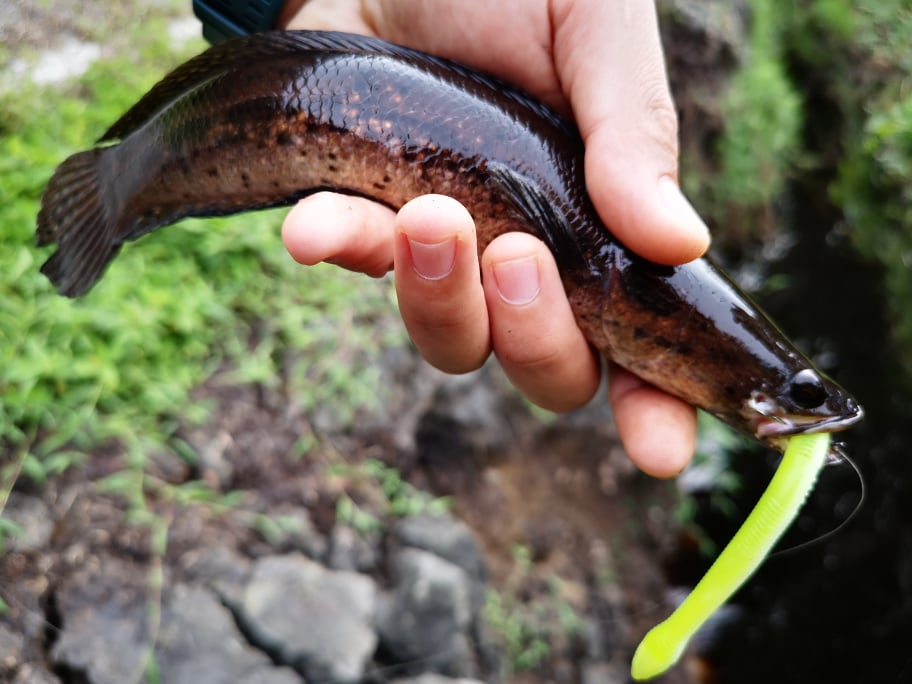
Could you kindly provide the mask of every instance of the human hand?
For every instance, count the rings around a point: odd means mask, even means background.
[[[600,215],[615,236],[640,255],[658,263],[682,263],[702,255],[708,244],[708,232],[677,186],[677,119],[668,88],[652,0],[503,0],[495,5],[458,3],[453,0],[311,0],[305,4],[291,0],[279,22],[284,27],[349,31],[378,37],[460,61],[513,83],[576,121],[585,142],[587,188]],[[427,196],[411,201],[398,214],[365,199],[322,193],[303,200],[288,215],[282,232],[287,249],[298,262],[309,264],[326,261],[378,277],[394,267],[401,314],[415,345],[427,360],[442,370],[459,373],[478,368],[492,349],[513,383],[535,403],[562,412],[583,405],[595,394],[600,378],[599,360],[577,327],[562,287],[554,260],[544,244],[529,235],[514,233],[501,236],[487,246],[479,267],[473,222],[465,209],[449,197]],[[645,472],[658,476],[673,476],[687,465],[694,449],[696,426],[694,408],[611,364],[609,392],[619,433],[632,460]]]

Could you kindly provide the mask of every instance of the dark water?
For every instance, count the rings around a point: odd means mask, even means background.
[[[827,177],[809,177],[796,184],[784,219],[795,228],[796,244],[781,261],[768,265],[771,274],[787,275],[789,287],[761,300],[776,321],[824,364],[826,370],[854,393],[868,412],[864,423],[844,434],[848,452],[862,470],[867,490],[862,508],[846,527],[820,544],[771,558],[735,599],[743,609],[732,623],[715,634],[707,653],[717,669],[720,682],[746,684],[754,682],[912,682],[912,390],[912,369],[902,370],[890,337],[880,270],[856,255],[840,227],[840,214],[827,200]],[[811,499],[780,549],[828,532],[848,516],[858,499],[859,484],[850,467],[828,467]],[[762,451],[738,456],[735,467],[746,484],[737,501],[744,514],[751,508],[770,477],[776,459]],[[707,515],[705,521],[720,543],[726,542],[739,522]]]

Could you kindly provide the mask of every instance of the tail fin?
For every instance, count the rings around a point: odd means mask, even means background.
[[[100,277],[108,264],[118,251],[119,245],[115,244],[116,218],[110,215],[99,174],[99,162],[112,148],[99,148],[78,153],[65,160],[54,173],[43,195],[37,221],[37,242],[39,246],[57,244],[57,250],[40,268],[64,296],[77,297],[88,291]]]

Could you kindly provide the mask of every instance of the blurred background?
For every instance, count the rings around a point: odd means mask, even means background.
[[[755,503],[776,465],[776,455],[736,438],[711,419],[703,420],[696,464],[675,482],[658,482],[634,472],[622,452],[603,396],[584,410],[558,417],[535,410],[516,395],[494,366],[458,379],[438,374],[415,357],[398,320],[390,282],[293,264],[278,239],[283,211],[183,223],[126,248],[90,296],[76,302],[59,297],[38,270],[51,251],[32,246],[42,187],[60,160],[89,145],[164,73],[205,47],[187,0],[0,2],[0,682],[499,682],[624,682],[636,642],[697,580]],[[683,663],[660,682],[912,682],[912,519],[909,447],[912,436],[912,5],[906,0],[659,0],[663,39],[680,122],[684,189],[713,228],[715,254],[810,356],[856,395],[867,411],[865,422],[845,435],[846,449],[864,479],[864,501],[845,527],[807,547],[786,551],[838,528],[858,506],[863,486],[850,466],[831,466],[777,553],[693,643]]]

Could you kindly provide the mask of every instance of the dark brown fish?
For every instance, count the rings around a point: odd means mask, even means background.
[[[57,244],[57,250],[41,269],[66,296],[80,296],[94,284],[123,243],[188,216],[215,216],[290,203],[323,189],[371,198],[396,209],[420,194],[435,192],[453,196],[468,208],[476,221],[480,251],[498,234],[517,229],[540,237],[554,253],[580,329],[602,354],[664,390],[706,410],[733,426],[780,448],[786,435],[843,429],[861,419],[862,409],[847,392],[819,372],[710,260],[702,259],[677,267],[658,266],[636,256],[617,241],[601,222],[585,190],[582,141],[574,126],[521,93],[457,64],[367,37],[324,32],[276,32],[239,38],[217,45],[172,72],[114,124],[93,149],[73,155],[60,166],[47,186],[38,218],[38,245]]]

